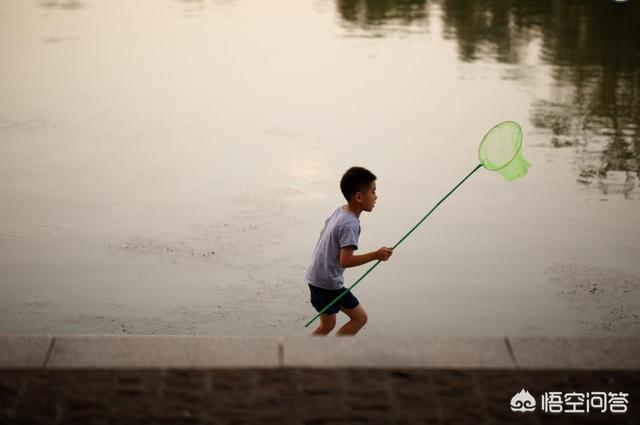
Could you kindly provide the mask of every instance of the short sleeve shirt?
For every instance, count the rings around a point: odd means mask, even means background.
[[[360,234],[360,223],[358,218],[353,212],[345,210],[339,206],[325,222],[324,227],[317,242],[305,275],[306,280],[311,285],[327,289],[340,289],[344,287],[343,273],[345,269],[339,264],[340,249],[351,245],[358,250],[358,241]]]

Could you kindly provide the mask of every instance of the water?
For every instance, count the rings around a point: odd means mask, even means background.
[[[303,275],[324,219],[343,201],[337,187],[341,175],[351,165],[364,165],[378,175],[378,203],[373,213],[362,213],[361,251],[394,245],[428,210],[477,164],[477,147],[484,133],[496,123],[511,118],[524,128],[524,157],[532,164],[527,177],[510,183],[481,168],[354,291],[370,315],[363,335],[527,335],[640,334],[640,230],[638,174],[640,107],[640,7],[638,3],[545,1],[501,2],[469,1],[299,1],[3,0],[0,4],[0,278],[0,333],[50,333],[307,334],[304,323],[314,315]],[[346,271],[348,286],[364,272],[368,265]]]

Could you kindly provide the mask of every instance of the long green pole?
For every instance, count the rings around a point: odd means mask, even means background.
[[[423,221],[427,219],[431,213],[477,170],[483,165],[479,164],[446,195],[406,234],[391,248],[394,249],[402,243]],[[347,288],[329,304],[323,308],[320,312],[304,326],[307,327],[316,319],[339,300],[341,298],[354,287],[364,279],[381,261],[377,260],[354,284]]]

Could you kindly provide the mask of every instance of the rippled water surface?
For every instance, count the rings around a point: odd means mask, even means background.
[[[486,130],[502,120],[517,120],[524,129],[524,156],[532,165],[526,177],[509,183],[497,174],[481,168],[382,264],[353,290],[370,316],[363,335],[404,335],[640,334],[640,164],[640,3],[552,1],[301,0],[44,0],[38,1],[0,0],[0,314],[0,332],[55,333],[307,334],[304,324],[314,315],[303,274],[325,218],[343,201],[337,184],[348,166],[363,165],[377,174],[378,202],[373,212],[361,214],[361,252],[393,245],[478,163],[477,147]],[[369,266],[346,270],[347,286],[354,282]]]

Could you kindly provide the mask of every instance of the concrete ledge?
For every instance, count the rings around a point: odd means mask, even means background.
[[[422,338],[408,337],[365,337],[328,339],[319,337],[284,337],[283,364],[288,367],[412,367],[423,368],[490,368],[511,369],[515,367],[503,338],[439,337]]]
[[[52,336],[43,335],[41,336],[6,335],[0,337],[0,368],[24,367],[31,368],[43,367],[45,363],[47,354],[52,341]]]
[[[0,369],[25,368],[65,369],[70,368],[222,368],[358,368],[493,369],[516,370],[543,369],[640,370],[640,337],[512,337],[508,338],[462,337],[287,337],[196,336],[176,335],[95,335],[72,334],[68,335],[0,335]]]
[[[56,335],[51,355],[45,367],[50,369],[63,368],[211,368],[234,367],[276,367],[280,365],[278,350],[279,341],[277,337],[192,336],[176,335],[175,336],[137,335]]]
[[[636,396],[640,385],[640,338],[554,338],[352,337],[248,337],[97,335],[56,335],[48,336],[0,336],[0,423],[46,425],[57,423],[108,424],[112,423],[291,424],[519,424],[640,424],[640,399]],[[543,396],[549,393],[580,395],[596,392],[618,400],[619,411],[600,409],[608,404],[593,404],[585,413],[555,412],[544,409]],[[525,390],[536,403],[535,411],[514,411],[513,398]],[[582,400],[590,404],[588,395]]]
[[[508,339],[513,349],[516,365],[523,369],[596,369],[605,370],[609,369],[630,370],[640,370],[640,337],[579,337],[563,338],[541,337],[513,337]]]

